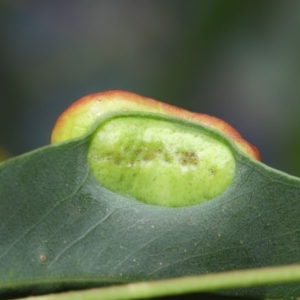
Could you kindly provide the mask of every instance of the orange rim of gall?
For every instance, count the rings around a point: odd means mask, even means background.
[[[217,130],[228,137],[245,153],[260,162],[261,158],[258,149],[242,138],[242,136],[230,125],[226,122],[218,118],[204,114],[191,112],[184,109],[135,94],[130,92],[117,90],[108,91],[92,94],[85,96],[75,102],[60,115],[56,122],[51,135],[51,143],[57,143],[72,138],[78,137],[87,132],[90,127],[97,118],[104,114],[119,110],[124,111],[135,111],[154,112],[171,116],[195,122]],[[80,130],[75,134],[73,128],[77,126]],[[80,124],[81,119],[86,121],[85,125]]]

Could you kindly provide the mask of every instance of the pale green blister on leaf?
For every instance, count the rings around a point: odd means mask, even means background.
[[[149,115],[137,115],[129,117],[113,118],[101,124],[94,135],[89,151],[89,159],[92,170],[96,178],[107,188],[115,192],[129,196],[148,204],[176,207],[198,204],[211,199],[222,193],[231,183],[235,174],[235,159],[229,147],[208,132],[192,126],[188,123],[172,119],[159,118]]]

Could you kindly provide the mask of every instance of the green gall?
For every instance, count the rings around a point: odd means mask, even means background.
[[[88,157],[93,174],[103,186],[110,190],[136,199],[147,204],[174,207],[180,207],[198,204],[216,197],[226,190],[234,178],[236,162],[231,150],[213,134],[199,125],[171,118],[143,116],[136,116],[112,118],[101,124],[94,135],[90,145]]]

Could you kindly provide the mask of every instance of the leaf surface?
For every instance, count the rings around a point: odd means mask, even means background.
[[[0,164],[0,292],[3,297],[18,293],[22,295],[53,292],[65,289],[82,288],[200,274],[300,263],[300,217],[300,180],[270,168],[247,157],[222,135],[198,124],[199,130],[210,131],[217,135],[231,148],[236,160],[236,176],[228,189],[216,198],[198,205],[176,208],[148,205],[134,199],[107,190],[95,178],[88,163],[87,154],[94,129],[83,137],[59,144],[51,145]],[[300,296],[299,283],[241,289],[232,293],[251,297],[286,298]]]

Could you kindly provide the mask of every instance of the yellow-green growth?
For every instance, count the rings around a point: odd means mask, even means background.
[[[89,160],[92,171],[101,184],[110,190],[121,194],[130,196],[147,204],[176,207],[198,204],[218,196],[231,184],[235,174],[235,160],[231,151],[227,146],[206,132],[180,123],[149,118],[129,117],[121,118],[111,119],[99,127],[92,140],[89,151]]]

